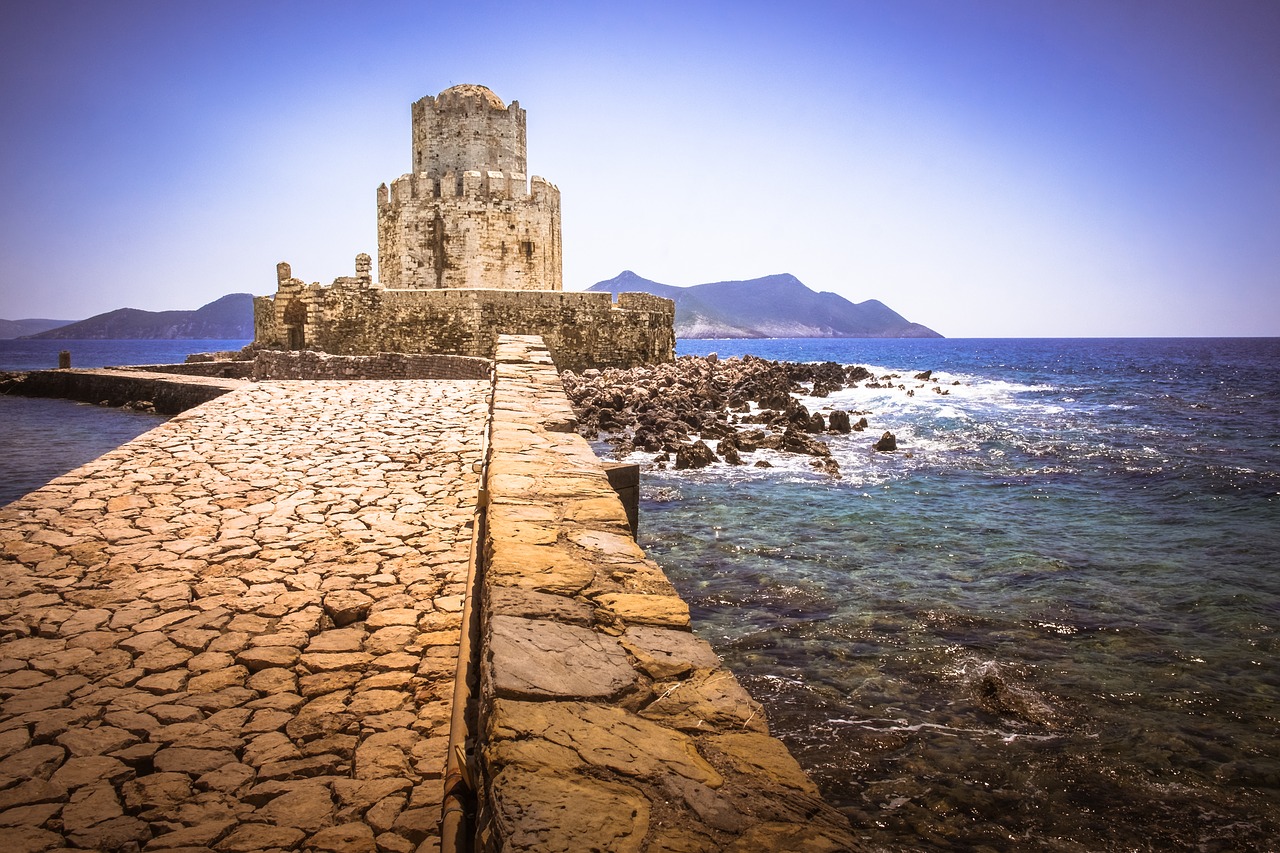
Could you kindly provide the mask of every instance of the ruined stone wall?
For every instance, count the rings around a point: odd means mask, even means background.
[[[560,190],[537,175],[530,181],[523,171],[473,170],[447,171],[438,175],[419,173],[406,175],[378,189],[377,206],[380,284],[391,289],[485,288],[527,290],[562,290],[562,266]]]
[[[846,818],[821,800],[817,790],[782,743],[770,736],[763,712],[705,642],[691,633],[688,608],[660,569],[631,538],[625,514],[590,446],[574,432],[574,415],[553,366],[535,341],[504,338],[498,347],[486,487],[489,498],[484,542],[478,748],[479,793],[477,850],[513,853],[554,850],[681,851],[809,851],[825,853],[854,849]]]
[[[615,305],[609,293],[485,290],[390,290],[350,283],[330,287],[304,286],[297,281],[282,285],[283,307],[267,298],[258,302],[257,346],[270,349],[310,348],[341,355],[369,355],[381,352],[454,354],[491,359],[498,334],[541,335],[560,369],[580,370],[666,362],[674,359],[673,302],[647,294],[622,294]]]

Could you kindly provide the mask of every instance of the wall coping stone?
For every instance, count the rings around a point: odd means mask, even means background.
[[[707,643],[690,632],[688,609],[664,574],[632,539],[625,512],[591,446],[572,430],[573,416],[554,366],[538,338],[502,336],[497,346],[487,479],[488,517],[484,538],[478,750],[478,849],[489,851],[579,850],[662,851],[854,850],[847,819],[827,804],[782,743],[769,735],[763,712]]]

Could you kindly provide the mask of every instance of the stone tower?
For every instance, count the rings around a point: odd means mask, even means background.
[[[462,84],[417,101],[412,107],[412,172],[378,188],[379,283],[386,289],[434,289],[479,288],[514,290],[562,290],[560,191],[542,177],[527,178],[526,113],[515,100],[508,106],[485,86]]]

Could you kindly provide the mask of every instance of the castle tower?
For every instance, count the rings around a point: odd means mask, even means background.
[[[378,189],[379,281],[387,289],[486,288],[516,290],[562,290],[559,189],[541,177],[527,178],[525,112],[515,100],[508,106],[486,87],[464,83],[418,101],[412,107],[412,172]]]

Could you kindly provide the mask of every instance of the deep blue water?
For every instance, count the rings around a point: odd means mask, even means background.
[[[641,539],[690,602],[697,626],[768,709],[773,726],[870,842],[892,850],[1274,850],[1280,833],[1280,359],[1280,340],[905,340],[681,341],[679,352],[864,364],[905,389],[844,391],[806,405],[870,412],[868,432],[828,439],[843,474],[837,481],[774,455],[772,469],[714,467],[700,472],[646,471]],[[898,453],[875,453],[869,446],[885,429],[896,433]],[[910,378],[931,368],[932,382]]]
[[[886,850],[1275,850],[1280,823],[1280,340],[947,340],[681,341],[679,351],[864,364],[904,388],[847,390],[805,405],[869,411],[870,431],[828,439],[843,472],[839,481],[815,473],[800,461],[771,457],[777,467],[645,472],[641,540],[690,602],[697,626],[768,709],[772,726],[872,845]],[[0,503],[156,425],[158,418],[64,402],[0,397]],[[178,361],[188,352],[237,348],[245,342],[0,342],[0,370],[53,366],[59,349],[70,348],[77,366]],[[899,453],[877,454],[868,445],[886,429],[898,436]],[[935,371],[930,383],[910,378],[926,368]]]
[[[20,496],[130,440],[164,421],[161,416],[98,407],[60,399],[31,399],[0,394],[0,506]],[[182,362],[189,353],[239,349],[249,342],[241,340],[149,340],[110,341],[0,340],[0,372],[56,368],[60,350],[71,351],[73,367],[88,368],[118,365]]]
[[[238,350],[252,341],[245,340],[24,340],[0,339],[0,371],[51,369],[58,368],[60,351],[70,351],[73,368],[91,368],[121,365],[181,363],[190,353]]]

